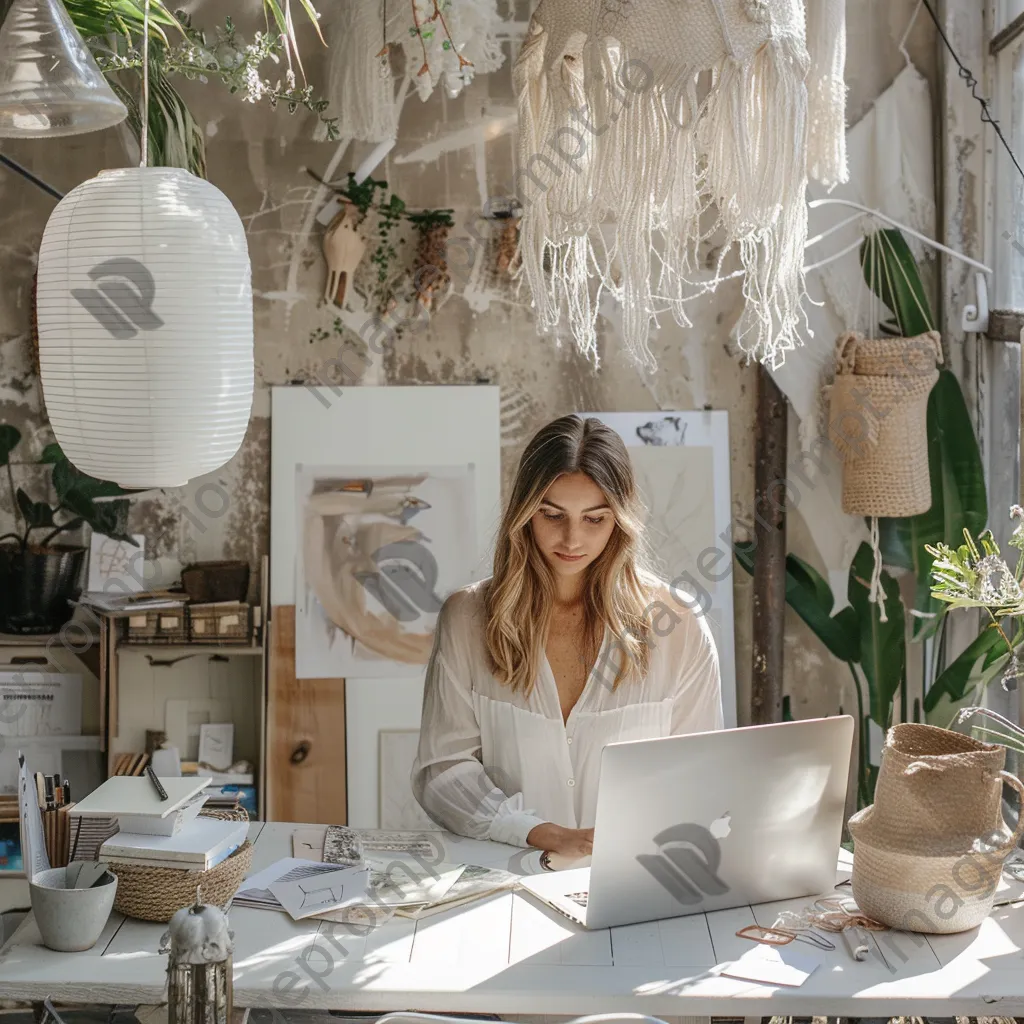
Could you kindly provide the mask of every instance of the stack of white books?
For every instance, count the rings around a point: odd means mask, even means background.
[[[148,777],[117,776],[109,779],[75,807],[75,812],[84,818],[117,819],[119,831],[105,840],[97,851],[98,859],[145,866],[186,870],[207,870],[225,859],[246,841],[248,823],[199,816],[210,779],[191,777],[160,777],[162,795]]]
[[[208,818],[198,818],[173,836],[163,836],[121,832],[106,841],[100,849],[100,859],[141,866],[177,869],[189,871],[207,870],[222,862],[245,842],[249,823]]]

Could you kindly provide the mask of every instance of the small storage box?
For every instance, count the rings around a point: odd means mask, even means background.
[[[193,604],[189,606],[190,640],[197,643],[230,644],[250,644],[252,631],[250,606],[240,602],[228,601],[215,603]]]
[[[129,614],[127,621],[125,639],[129,642],[160,644],[185,643],[188,639],[188,613],[186,607],[150,610]]]

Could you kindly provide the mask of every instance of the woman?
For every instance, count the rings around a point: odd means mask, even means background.
[[[601,750],[609,742],[723,728],[718,656],[706,620],[692,612],[688,597],[644,572],[641,562],[642,537],[641,508],[627,451],[619,435],[596,419],[569,415],[550,423],[533,438],[524,452],[497,539],[493,577],[451,594],[440,612],[426,678],[419,748],[411,779],[416,798],[434,822],[458,834],[536,848],[574,860],[591,853]]]

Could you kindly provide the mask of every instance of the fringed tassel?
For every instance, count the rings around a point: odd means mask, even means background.
[[[633,58],[621,48],[595,39],[554,72],[545,65],[545,34],[539,33],[526,40],[515,68],[514,83],[519,102],[519,165],[516,184],[525,209],[520,232],[521,266],[531,288],[541,329],[554,329],[565,312],[580,353],[597,359],[596,320],[601,291],[607,289],[622,303],[624,343],[633,362],[649,370],[656,365],[649,347],[649,329],[659,311],[668,309],[679,324],[690,325],[683,304],[708,285],[698,283],[698,245],[715,227],[700,220],[714,204],[725,250],[736,244],[744,267],[746,308],[737,331],[741,346],[752,355],[776,366],[800,341],[804,287],[802,267],[807,228],[805,195],[807,126],[806,53],[801,45],[783,40],[767,43],[747,63],[726,59],[704,104],[697,103],[696,71]],[[612,240],[605,244],[598,225],[613,220]],[[596,296],[591,293],[590,276],[599,278]]]
[[[886,600],[884,589],[881,583],[882,559],[880,548],[878,517],[872,517],[870,521],[870,541],[873,554],[873,567],[869,590],[869,601],[879,606],[879,622],[888,623],[885,604]]]
[[[791,41],[778,41],[764,45],[750,62],[743,64],[727,58],[710,95],[698,129],[698,150],[707,156],[707,193],[718,208],[726,240],[737,243],[745,273],[743,290],[746,305],[736,331],[738,342],[745,352],[775,367],[782,363],[785,353],[799,345],[805,289],[802,269],[807,231],[806,183],[807,105],[805,51]]]

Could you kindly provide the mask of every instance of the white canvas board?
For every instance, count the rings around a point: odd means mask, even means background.
[[[18,792],[18,777],[19,773],[18,752],[22,752],[30,766],[32,773],[39,772],[46,775],[59,775],[63,778],[68,778],[72,787],[72,798],[76,800],[87,791],[80,773],[75,771],[76,761],[70,756],[75,752],[100,759],[100,738],[96,735],[86,736],[62,736],[20,737],[15,740],[0,740],[0,796],[16,796]]]
[[[34,737],[39,736],[77,736],[82,732],[82,676],[74,673],[51,673],[17,670],[0,672],[0,736]]]
[[[141,534],[131,535],[136,545],[95,532],[91,535],[90,544],[87,592],[113,595],[141,593],[145,588],[145,537]]]
[[[380,730],[379,737],[379,828],[403,830],[430,830],[438,828],[415,799],[410,782],[411,772],[418,748],[419,738],[419,729]]]
[[[193,777],[158,777],[167,795],[167,799],[162,799],[148,777],[114,776],[76,804],[75,813],[85,817],[117,817],[121,815],[154,815],[162,818],[174,812],[193,798],[209,784],[209,779]]]
[[[199,737],[198,762],[220,772],[226,771],[233,762],[234,725],[230,723],[202,723],[199,728]]]
[[[296,604],[297,508],[295,498],[295,469],[297,465],[342,465],[350,467],[474,465],[476,579],[489,573],[493,540],[500,513],[501,486],[499,388],[492,386],[416,386],[346,388],[289,386],[272,388],[270,602],[275,606]]]
[[[300,464],[296,468],[297,525],[301,535],[296,566],[296,674],[298,678],[363,678],[421,674],[429,658],[437,615],[445,596],[475,579],[476,570],[474,466],[312,466]]]
[[[646,532],[658,574],[672,586],[681,603],[706,616],[719,654],[725,725],[732,728],[737,724],[732,553],[729,543],[731,526],[731,498],[728,417],[727,411],[698,411],[580,414],[596,417],[613,429],[625,440],[647,513]]]

